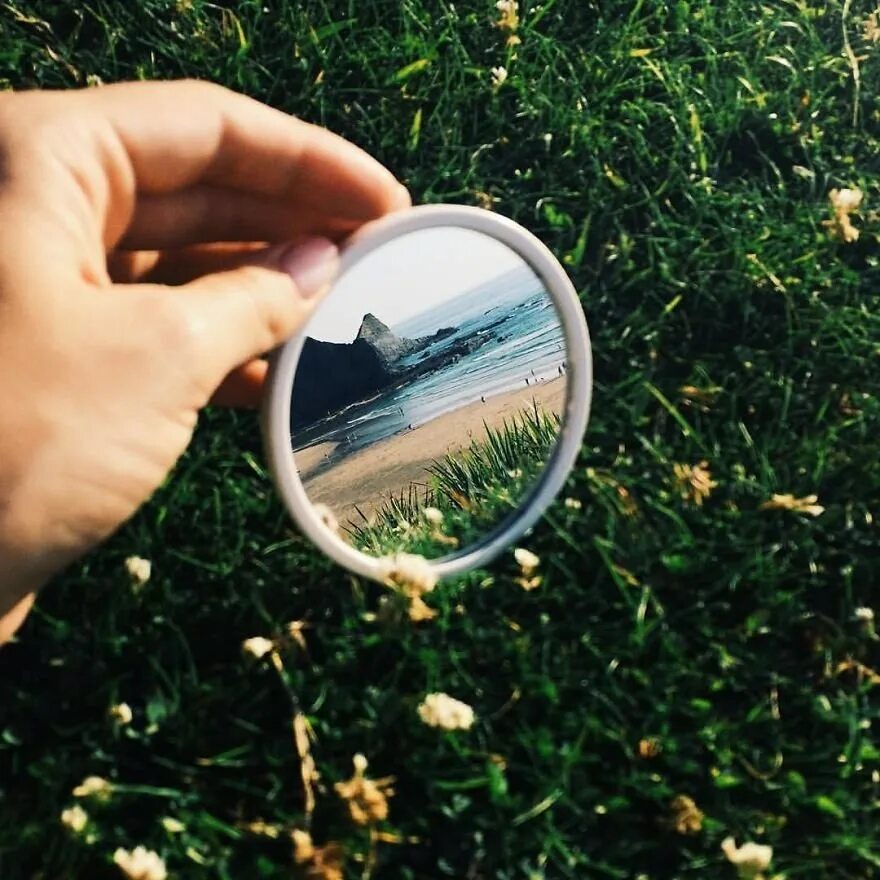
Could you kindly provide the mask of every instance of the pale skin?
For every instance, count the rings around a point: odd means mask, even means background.
[[[0,95],[0,386],[5,390],[0,413],[0,645],[17,631],[45,582],[114,532],[153,494],[186,448],[201,410],[209,401],[246,406],[258,402],[267,365],[261,357],[301,327],[329,286],[338,265],[337,242],[366,222],[410,205],[408,194],[391,173],[357,147],[323,130],[219,87],[196,82],[122,84],[75,92],[31,92]]]

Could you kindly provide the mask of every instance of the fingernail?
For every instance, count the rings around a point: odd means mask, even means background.
[[[336,276],[339,266],[339,252],[337,246],[331,241],[325,238],[316,237],[300,243],[290,248],[280,256],[280,266],[295,282],[303,298],[311,298],[322,292]]]

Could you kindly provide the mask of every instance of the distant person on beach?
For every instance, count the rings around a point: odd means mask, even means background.
[[[258,401],[267,366],[261,355],[284,341],[306,321],[338,271],[338,241],[368,221],[410,205],[409,195],[390,173],[362,150],[326,131],[207,82],[126,83],[70,92],[0,93],[0,365],[4,399],[0,414],[0,645],[14,634],[32,605],[37,591],[55,574],[110,535],[151,496],[189,443],[200,409],[209,402],[252,407]]]

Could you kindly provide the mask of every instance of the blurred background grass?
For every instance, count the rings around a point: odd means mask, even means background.
[[[330,783],[349,776],[354,752],[368,755],[371,773],[398,777],[386,831],[419,841],[382,845],[377,876],[407,878],[622,878],[734,877],[718,846],[727,833],[773,844],[775,869],[792,878],[870,878],[880,873],[876,647],[856,608],[876,605],[880,591],[880,399],[880,311],[878,307],[880,49],[867,26],[873,1],[548,0],[521,3],[520,45],[508,46],[493,3],[435,0],[32,2],[0,2],[0,86],[69,88],[132,78],[201,77],[222,83],[344,134],[391,166],[420,202],[449,201],[488,205],[533,229],[564,260],[582,297],[594,338],[596,383],[591,430],[567,494],[583,506],[557,504],[526,544],[541,557],[542,587],[525,593],[512,558],[432,594],[439,618],[424,625],[386,628],[364,620],[381,591],[344,575],[293,532],[264,472],[255,417],[206,413],[191,450],[163,489],[118,536],[48,590],[17,644],[0,651],[0,875],[5,879],[116,876],[109,857],[117,846],[147,845],[163,854],[174,877],[285,878],[294,872],[287,831],[304,818],[289,700],[271,666],[243,662],[240,642],[306,619],[309,654],[288,653],[285,672],[317,734],[314,752],[323,781],[313,836],[346,845],[350,877],[362,876],[365,835],[349,823]],[[446,735],[423,725],[414,709],[428,691],[445,691],[473,705],[480,720],[470,732]],[[865,194],[858,242],[843,246],[821,224],[834,186],[859,186]],[[117,784],[109,802],[89,805],[91,843],[58,822],[74,786],[91,773]],[[702,505],[683,495],[673,468],[705,461],[717,485]],[[774,492],[820,496],[821,517],[758,509]],[[676,795],[691,797],[704,816],[682,835],[668,821]],[[140,592],[131,591],[122,561],[133,553],[152,559],[154,576]],[[133,708],[132,724],[116,729],[106,714],[120,700]],[[246,830],[257,818],[281,829],[277,840]],[[489,71],[501,65],[509,76],[496,90]],[[170,834],[159,821],[169,815],[186,826]]]

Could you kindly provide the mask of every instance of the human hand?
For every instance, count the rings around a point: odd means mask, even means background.
[[[409,204],[409,196],[389,172],[353,145],[325,131],[206,82],[124,84],[76,92],[38,92],[0,95],[0,448],[0,643],[9,638],[30,608],[36,590],[57,571],[107,537],[155,491],[189,442],[200,410],[210,399],[247,404],[257,400],[266,367],[259,357],[286,339],[307,319],[338,267],[335,242],[367,221]]]

